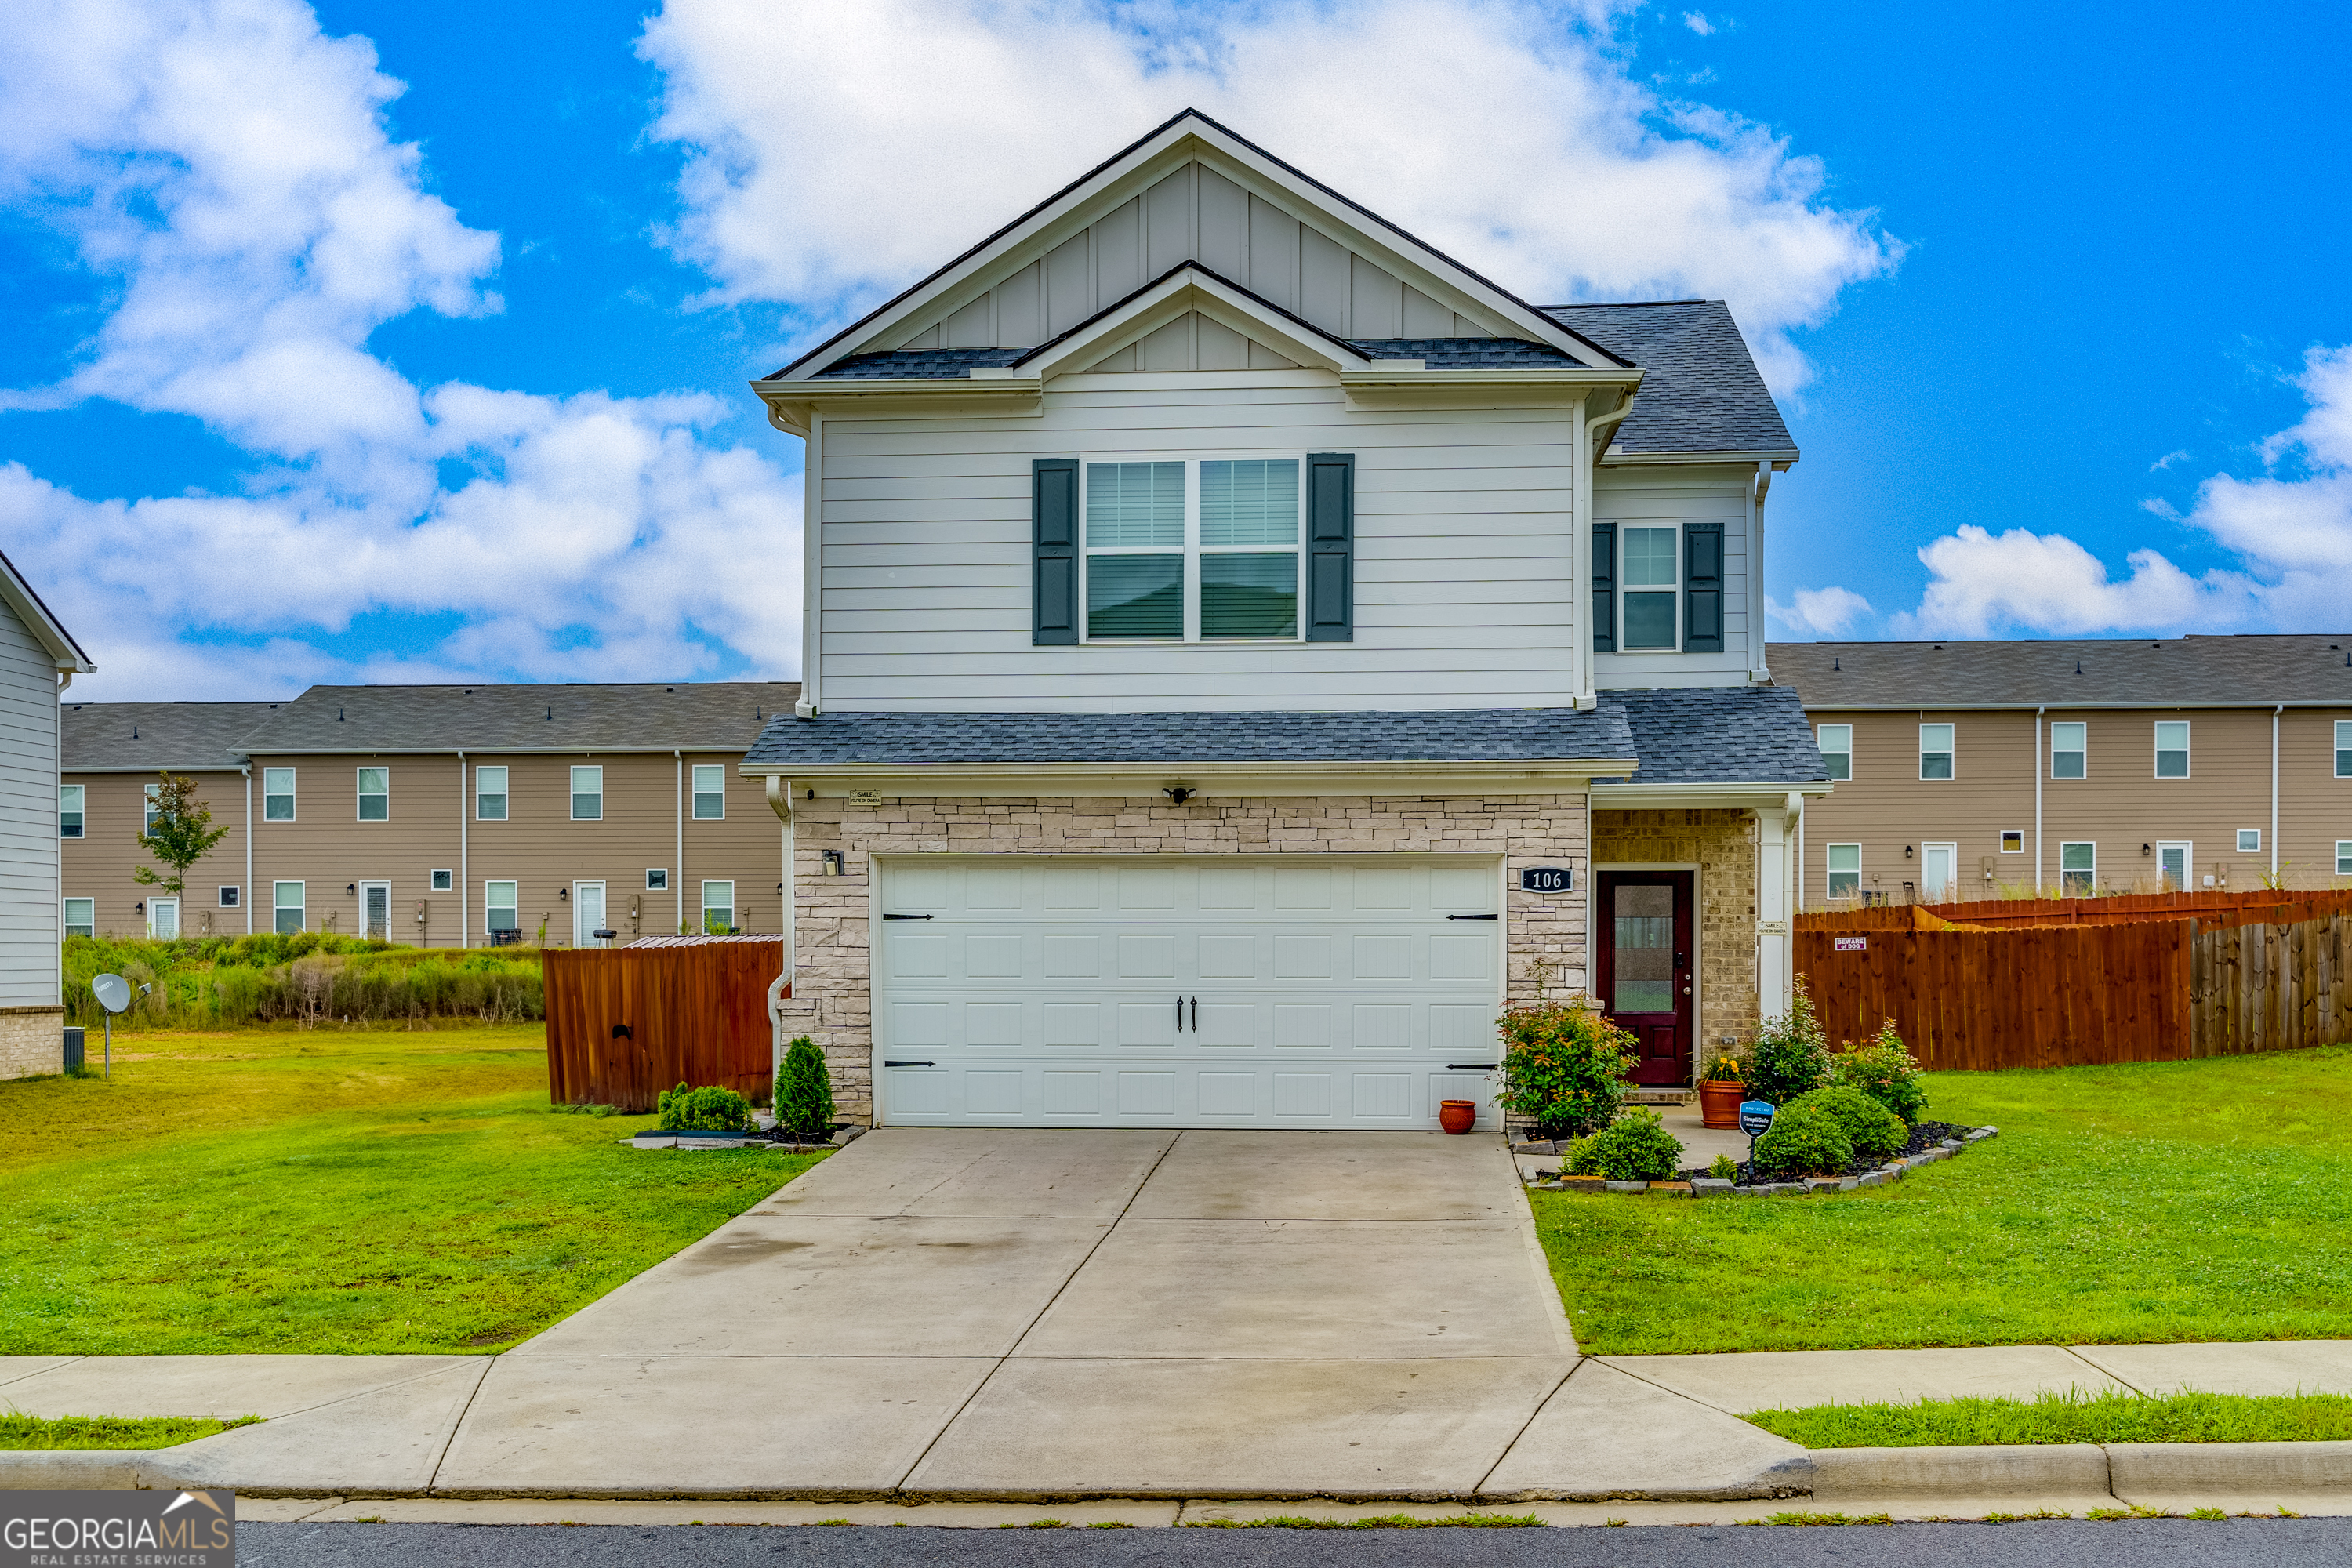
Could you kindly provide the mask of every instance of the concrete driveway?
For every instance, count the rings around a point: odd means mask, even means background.
[[[807,1493],[1040,1496],[1082,1491],[1157,1496],[1475,1493],[1578,1367],[1577,1355],[1507,1151],[1496,1139],[1391,1132],[888,1130],[872,1133],[706,1239],[496,1361],[459,1425],[433,1485],[440,1493]]]

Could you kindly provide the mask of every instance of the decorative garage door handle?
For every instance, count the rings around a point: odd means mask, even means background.
[[[1447,1070],[1496,1070],[1498,1067],[1498,1063],[1488,1062],[1485,1063],[1447,1063]]]
[[[930,1067],[935,1065],[934,1061],[927,1059],[923,1060],[905,1060],[886,1058],[883,1065],[888,1068],[920,1067]]]
[[[1192,997],[1191,1001],[1191,1026],[1193,1032],[1198,1032],[1198,1004],[1197,997]]]
[[[897,921],[912,920],[928,921],[935,918],[930,914],[917,914],[886,913],[881,917],[886,921]]]
[[[1500,917],[1495,913],[1484,913],[1482,914],[1456,914],[1446,917],[1449,921],[1496,921]]]

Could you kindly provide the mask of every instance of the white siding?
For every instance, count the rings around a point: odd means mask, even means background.
[[[1584,621],[1570,561],[1573,415],[1563,409],[1349,410],[1328,374],[1255,370],[1213,376],[1076,375],[1054,383],[1040,417],[827,418],[823,425],[823,705],[839,710],[1216,710],[1558,705],[1573,700],[1572,650]],[[1030,461],[1044,456],[1197,456],[1307,450],[1356,454],[1355,637],[1350,643],[1038,647],[1030,643]]]
[[[59,1001],[59,852],[57,813],[58,709],[55,662],[11,609],[0,603],[0,1006],[55,1006]]]
[[[1341,338],[1495,336],[1495,329],[1439,301],[1259,194],[1252,193],[1204,161],[1181,166],[1074,234],[1055,237],[1047,249],[1012,258],[995,278],[977,278],[919,323],[859,346],[860,350],[1030,346],[1066,331],[1185,260],[1193,260]]]
[[[1695,521],[1720,521],[1724,531],[1724,650],[1718,654],[1599,654],[1594,656],[1595,685],[1601,689],[1746,684],[1751,668],[1761,665],[1761,603],[1756,585],[1751,470],[1729,467],[1602,468],[1596,481],[1593,504],[1596,521],[1636,527]]]

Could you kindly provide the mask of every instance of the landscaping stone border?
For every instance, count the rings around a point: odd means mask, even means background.
[[[1654,1194],[1687,1198],[1828,1195],[1893,1184],[1913,1169],[1951,1159],[1970,1146],[1999,1135],[1997,1126],[1978,1127],[1918,1153],[1897,1157],[1871,1171],[1837,1177],[1816,1177],[1798,1181],[1742,1185],[1727,1180],[1702,1178],[1653,1182],[1607,1180],[1601,1176],[1560,1174],[1551,1178],[1530,1177],[1526,1184],[1533,1190]],[[1513,1144],[1515,1153],[1563,1153],[1566,1145],[1555,1142]]]

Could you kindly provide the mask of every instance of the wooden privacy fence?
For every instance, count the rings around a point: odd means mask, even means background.
[[[1853,932],[1911,929],[1918,909],[1945,921],[1997,927],[2124,924],[2186,918],[2197,919],[2200,928],[2252,921],[2284,923],[2352,911],[2352,889],[2314,890],[2258,889],[2242,893],[2194,889],[2180,892],[2109,895],[2074,899],[1982,900],[1926,905],[1877,905],[1801,913],[1796,929]]]
[[[767,1010],[768,989],[783,972],[783,940],[735,938],[621,948],[551,951],[542,954],[551,1103],[610,1104],[633,1114],[654,1110],[659,1092],[679,1084],[727,1087],[751,1099],[765,1099],[772,1088],[773,1034]]]
[[[2352,938],[2352,916],[2331,914],[2281,923],[2252,922],[2214,925],[2185,919],[2006,930],[1851,931],[1801,929],[1795,936],[1795,968],[1806,980],[1831,1039],[1861,1040],[1889,1017],[1922,1065],[1937,1069],[2045,1067],[2181,1058],[2341,1043],[2352,1036],[2352,998],[2345,995],[2347,944]]]

